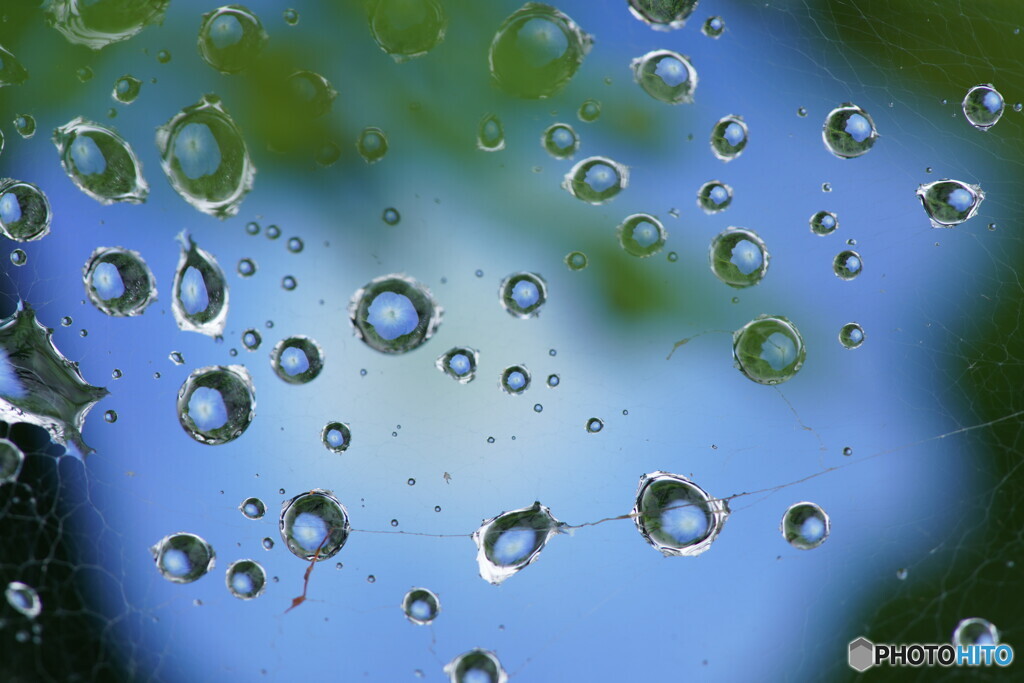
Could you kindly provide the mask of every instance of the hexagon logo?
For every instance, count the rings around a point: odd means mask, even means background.
[[[874,644],[870,641],[863,637],[858,637],[857,639],[849,643],[849,651],[848,660],[850,667],[861,673],[874,665]]]

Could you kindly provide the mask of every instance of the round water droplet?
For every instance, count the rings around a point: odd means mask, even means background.
[[[807,116],[807,109],[803,107],[799,107],[797,111],[797,115],[802,118]]]
[[[577,113],[579,119],[584,122],[594,122],[600,118],[602,107],[600,101],[593,99],[587,99],[580,106]]]
[[[827,116],[822,131],[822,138],[827,149],[836,157],[847,159],[858,157],[868,152],[872,147],[878,137],[874,122],[868,113],[856,105],[846,103],[830,112]]]
[[[259,348],[262,341],[261,334],[256,329],[250,328],[243,332],[242,337],[242,345],[249,351],[254,351]]]
[[[240,504],[238,508],[247,519],[254,520],[261,519],[264,515],[266,511],[266,506],[262,500],[256,497],[251,497],[246,499]]]
[[[68,327],[73,324],[73,319],[69,316],[65,316],[61,318],[61,325],[65,327]]]
[[[413,588],[405,595],[402,605],[403,611],[410,622],[419,625],[429,624],[437,617],[440,611],[440,605],[437,595],[428,589],[424,588]]]
[[[134,102],[140,93],[142,81],[128,74],[126,74],[115,81],[111,95],[117,101],[123,104],[130,104]]]
[[[29,139],[34,136],[37,126],[35,119],[31,114],[20,114],[13,120],[13,124],[17,132],[25,139]]]
[[[563,89],[579,68],[592,43],[592,37],[582,31],[571,18],[549,5],[530,2],[511,15],[500,25],[490,45],[489,64],[491,75],[500,87],[511,94],[525,98],[534,99],[550,97]]]
[[[325,447],[329,450],[335,453],[341,453],[348,449],[351,439],[351,431],[347,424],[340,422],[328,422],[321,431],[321,439]]]
[[[713,128],[710,138],[710,143],[713,154],[719,159],[726,162],[733,160],[742,154],[748,142],[748,127],[741,116],[729,115],[719,120]]]
[[[71,44],[84,45],[94,50],[98,50],[106,45],[131,38],[149,24],[161,22],[170,0],[149,0],[126,2],[119,0],[91,0],[84,2],[77,0],[53,0],[44,4],[43,10],[48,23],[59,31]]]
[[[54,130],[53,141],[57,148],[62,166],[67,175],[82,192],[105,205],[117,202],[136,204],[144,201],[150,189],[142,175],[140,163],[130,145],[112,129],[79,117]]]
[[[744,228],[730,227],[718,235],[712,240],[709,251],[709,257],[711,270],[719,280],[734,288],[744,288],[759,284],[767,273],[770,257],[765,243],[752,231]]]
[[[263,567],[256,561],[249,559],[234,561],[226,570],[226,582],[228,590],[234,597],[244,600],[251,600],[262,595],[266,587],[266,573]]]
[[[260,225],[256,222],[248,222],[245,227],[246,233],[250,235],[254,235],[258,234],[260,230]]]
[[[523,393],[529,388],[531,380],[531,376],[528,370],[523,364],[506,367],[502,372],[499,384],[504,392],[511,395],[518,395]]]
[[[197,246],[187,233],[183,232],[178,237],[181,251],[172,288],[172,310],[179,328],[183,330],[196,332],[214,337],[222,335],[226,322],[229,304],[229,291],[223,272],[213,255]]]
[[[215,566],[215,550],[201,537],[192,533],[180,532],[165,537],[150,549],[159,572],[165,579],[177,583],[190,583],[202,577]]]
[[[288,240],[287,244],[287,248],[289,252],[295,253],[299,253],[303,251],[304,247],[304,243],[302,239],[298,237],[293,237]]]
[[[500,119],[497,115],[489,113],[482,118],[478,126],[476,146],[478,150],[489,152],[499,151],[504,149],[506,144],[505,138],[504,127]]]
[[[91,80],[94,76],[94,72],[89,66],[83,66],[76,69],[76,76],[80,82],[85,83]]]
[[[268,39],[267,35],[258,17],[240,4],[221,7],[204,15],[198,36],[198,47],[200,55],[205,62],[218,71],[229,74],[240,72],[252,63],[263,49]]]
[[[439,0],[376,0],[369,15],[369,23],[371,35],[383,51],[391,55],[397,63],[424,55],[444,40],[447,22],[446,14]]]
[[[846,349],[855,349],[860,347],[865,339],[865,334],[863,329],[858,323],[852,322],[844,325],[839,332],[839,341]]]
[[[258,268],[256,263],[251,258],[243,258],[239,260],[236,270],[241,277],[250,277],[256,273]]]
[[[391,226],[397,225],[401,219],[400,213],[397,209],[388,207],[382,212],[382,220],[387,224]]]
[[[781,316],[762,315],[745,325],[733,334],[733,356],[736,367],[747,377],[757,383],[771,385],[779,384],[789,380],[800,370],[806,357],[803,339],[798,330],[789,320]]]
[[[1004,113],[1005,105],[1003,97],[991,84],[982,84],[973,87],[967,93],[962,104],[962,109],[965,117],[971,125],[980,130],[987,130],[996,124]]]
[[[851,280],[855,278],[862,272],[863,266],[861,257],[858,252],[850,250],[845,250],[837,254],[833,262],[833,269],[837,277],[843,280]]]
[[[541,145],[550,155],[557,159],[569,159],[578,151],[580,144],[579,137],[573,128],[567,124],[561,123],[555,123],[543,131],[541,138]]]
[[[730,206],[733,198],[733,191],[732,187],[717,180],[705,182],[700,188],[697,193],[697,205],[707,214],[711,215],[722,211]]]
[[[149,267],[138,252],[118,247],[100,247],[94,251],[83,268],[83,281],[88,298],[101,312],[115,317],[140,315],[157,297],[155,279]]]
[[[671,50],[655,50],[633,60],[631,64],[635,81],[654,99],[670,104],[689,103],[693,101],[693,96],[698,83],[697,72],[687,57]]]
[[[8,604],[18,612],[28,618],[33,619],[39,615],[42,610],[42,603],[35,589],[25,583],[17,581],[12,581],[6,586],[5,595]]]
[[[281,515],[279,525],[281,536],[290,551],[299,558],[308,561],[322,561],[330,558],[337,554],[345,544],[351,530],[347,510],[329,490],[315,489],[292,498],[284,504]]]
[[[425,286],[404,275],[392,274],[375,279],[355,293],[349,306],[349,316],[358,337],[370,347],[383,353],[396,354],[404,353],[419,347],[433,335],[441,321],[443,310],[436,302]]]
[[[281,234],[280,228],[276,225],[268,225],[265,232],[265,236],[270,240],[275,240],[279,238]]]
[[[333,100],[337,97],[337,92],[325,77],[315,72],[302,70],[289,75],[287,82],[287,89],[289,93],[294,113],[310,118],[316,118],[322,116],[331,110]]]
[[[8,178],[0,180],[0,231],[7,238],[20,242],[33,241],[43,238],[49,233],[52,216],[50,205],[45,193],[33,184]]]
[[[108,423],[112,423],[116,422],[118,418],[118,414],[113,410],[107,410],[104,414],[104,420]]]
[[[161,165],[173,188],[190,204],[200,211],[222,219],[236,214],[244,197],[252,188],[256,169],[252,163],[240,129],[223,107],[218,96],[206,95],[196,104],[185,108],[157,130],[157,145],[161,155]]]
[[[828,211],[820,211],[812,215],[809,220],[810,230],[815,234],[821,236],[827,235],[832,233],[840,226],[836,214]]]
[[[675,263],[678,259],[678,253],[674,251],[668,253],[667,257],[667,261]]]
[[[179,389],[177,403],[178,416],[183,429],[196,441],[210,445],[217,445],[229,442],[242,435],[253,419],[256,405],[253,385],[248,371],[241,365],[227,366],[209,366],[193,371]]]
[[[583,252],[573,251],[566,255],[564,260],[568,268],[573,271],[579,271],[585,269],[588,264],[588,258]]]
[[[565,176],[562,187],[575,197],[591,204],[600,205],[612,199],[628,185],[628,168],[608,158],[602,157],[590,157],[577,163]]]
[[[294,336],[281,340],[274,348],[271,355],[271,365],[276,375],[290,384],[305,384],[316,378],[323,369],[324,359],[322,348],[311,338],[304,336]]]
[[[156,56],[158,63],[165,64],[170,62],[172,58],[172,53],[168,50],[164,49],[159,51]]]
[[[999,645],[999,631],[992,623],[985,619],[975,617],[961,620],[957,625],[952,637],[952,644],[959,646],[984,645]]]
[[[593,417],[588,419],[585,426],[588,433],[597,433],[603,430],[604,426],[604,422],[599,418]]]
[[[367,164],[371,164],[375,163],[384,157],[388,150],[388,144],[387,137],[381,129],[376,127],[367,127],[360,134],[357,140],[356,147],[358,152]]]
[[[808,502],[800,502],[792,505],[785,511],[780,524],[780,530],[784,538],[789,544],[798,549],[805,550],[816,548],[826,541],[830,533],[830,519],[821,507],[814,503]]]
[[[6,439],[0,438],[0,485],[16,480],[21,471],[24,461],[24,453],[12,442]]]
[[[706,36],[716,39],[720,37],[724,33],[725,27],[725,21],[719,16],[712,16],[706,20],[702,27],[702,33]]]
[[[0,87],[21,84],[28,78],[28,72],[12,52],[0,46]]]
[[[977,185],[972,185],[957,180],[943,179],[935,182],[920,185],[916,192],[929,219],[933,228],[949,228],[960,224],[975,216],[985,196],[984,191]]]
[[[294,290],[297,286],[297,280],[293,276],[287,275],[282,278],[282,288],[288,291]]]
[[[827,193],[832,191],[832,187],[830,183],[826,182],[821,185],[822,191]]]
[[[274,546],[274,542],[270,537],[265,537],[261,543],[262,547],[266,550],[272,550]]]
[[[667,239],[667,232],[662,223],[655,217],[648,214],[641,213],[629,216],[616,228],[620,245],[628,254],[641,258],[648,257],[661,251]]]
[[[492,652],[480,649],[474,649],[457,656],[444,667],[444,672],[448,675],[450,683],[507,683],[508,677],[496,655]]]
[[[843,451],[843,455],[848,457],[853,455],[853,449],[850,447],[844,447]]]
[[[122,371],[116,368],[112,371],[111,375],[113,379],[120,379],[123,375]]]
[[[537,273],[519,272],[507,276],[501,283],[499,287],[499,297],[503,308],[513,317],[524,319],[538,316],[540,310],[546,302],[547,296],[546,281]]]
[[[632,513],[638,531],[647,542],[666,556],[697,556],[708,550],[721,531],[729,513],[727,502],[723,499],[714,499],[698,485],[684,476],[660,471],[641,476]]]
[[[282,15],[285,22],[290,26],[294,26],[298,23],[300,19],[300,15],[298,11],[292,8],[288,8],[283,11]]]
[[[413,478],[409,478],[407,481],[407,485],[412,486],[413,486],[416,484],[416,480]]]
[[[552,516],[549,508],[536,501],[532,506],[503,513],[482,523],[479,529],[472,534],[478,549],[477,560],[481,577],[494,585],[498,585],[536,560],[550,538],[560,531],[563,524]]]
[[[479,360],[479,353],[474,349],[467,347],[454,347],[437,358],[435,364],[437,368],[450,377],[463,384],[474,380]]]
[[[10,260],[13,265],[18,266],[24,266],[27,262],[28,258],[26,252],[21,249],[13,249],[10,254]]]
[[[653,28],[660,30],[678,29],[684,26],[686,20],[696,8],[699,0],[629,0],[630,10],[636,18],[648,24]]]
[[[896,573],[896,578],[901,581],[905,580],[908,575],[908,570],[905,568],[899,568]]]
[[[538,403],[536,404],[535,404],[533,408],[535,412],[539,413],[543,412],[543,408],[542,404]]]

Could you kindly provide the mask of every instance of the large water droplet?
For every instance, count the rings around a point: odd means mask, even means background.
[[[532,99],[549,97],[561,91],[579,68],[592,43],[592,37],[582,31],[571,18],[553,7],[545,4],[529,2],[510,16],[501,24],[492,41],[489,53],[490,72],[498,85],[511,94]]]
[[[693,101],[693,96],[698,83],[697,71],[687,57],[671,50],[655,50],[633,60],[631,66],[636,82],[654,99],[670,104],[689,103]]]
[[[839,222],[836,214],[828,211],[820,211],[813,214],[809,220],[810,230],[817,235],[822,236],[830,234],[836,230],[839,226]]]
[[[21,450],[16,444],[6,439],[0,438],[0,485],[9,482],[15,481],[20,473],[22,468],[25,456]]]
[[[41,613],[42,609],[42,603],[35,589],[27,584],[17,581],[11,581],[5,589],[5,596],[8,604],[18,612],[28,618],[33,619]]]
[[[562,187],[575,197],[591,204],[601,205],[617,196],[628,184],[629,171],[626,167],[608,158],[596,156],[579,161],[564,177]]]
[[[198,37],[198,52],[205,62],[218,71],[229,74],[240,72],[250,65],[264,48],[268,37],[257,15],[242,5],[228,5],[204,14]]]
[[[266,587],[266,573],[262,565],[250,558],[233,562],[226,571],[226,584],[229,591],[234,597],[244,600],[251,600],[262,595]]]
[[[740,156],[746,147],[748,140],[748,127],[741,116],[729,115],[719,120],[713,128],[710,138],[710,143],[713,154],[720,160],[728,162]]]
[[[863,271],[863,264],[861,256],[858,252],[851,250],[845,250],[837,254],[833,262],[833,269],[837,277],[843,280],[851,280],[857,277]]]
[[[324,357],[321,347],[311,338],[304,336],[294,336],[281,340],[274,348],[271,355],[271,364],[276,375],[290,384],[305,384],[316,378],[323,369]]]
[[[156,143],[161,155],[161,165],[173,188],[189,203],[200,211],[222,219],[236,214],[244,197],[252,188],[256,169],[252,163],[240,129],[221,104],[220,99],[213,95],[206,95],[196,104],[185,108],[157,130]]]
[[[250,375],[242,365],[210,366],[193,371],[179,389],[177,403],[178,418],[184,430],[196,441],[210,445],[224,444],[241,436],[249,426],[255,414],[256,400]]]
[[[50,205],[46,194],[34,184],[4,177],[0,182],[0,231],[6,237],[15,241],[22,242],[39,240],[49,234],[52,217]]]
[[[535,317],[546,302],[547,296],[547,289],[545,280],[539,274],[526,272],[519,272],[507,276],[501,283],[499,287],[499,297],[503,308],[512,316],[523,319]]]
[[[198,535],[185,532],[179,532],[165,537],[150,548],[158,570],[165,579],[177,583],[189,583],[197,580],[209,572],[215,566],[215,552],[211,545]]]
[[[457,656],[443,668],[449,679],[449,683],[507,683],[508,677],[497,656],[492,652],[480,649],[474,649]]]
[[[629,216],[618,226],[617,231],[620,244],[625,251],[631,255],[641,258],[648,257],[661,251],[667,239],[667,232],[662,223],[655,217],[648,214],[641,213]]]
[[[733,338],[733,356],[736,367],[748,378],[760,384],[775,385],[789,380],[800,370],[806,357],[803,339],[795,325],[783,316],[761,315],[735,332]]]
[[[326,424],[322,430],[321,435],[321,439],[325,447],[329,450],[335,453],[339,453],[343,452],[349,448],[351,440],[351,432],[350,428],[347,424],[340,422],[334,421]]]
[[[697,205],[707,214],[711,215],[722,211],[729,207],[733,198],[733,191],[732,187],[717,180],[705,182],[699,189],[697,195]]]
[[[367,127],[360,134],[357,140],[356,145],[357,151],[367,164],[372,164],[381,160],[387,153],[389,146],[387,138],[384,132],[380,128],[374,127]]]
[[[648,24],[653,28],[660,30],[678,29],[684,26],[686,19],[694,12],[699,0],[629,0],[630,11],[638,19]]]
[[[246,499],[239,505],[239,509],[246,518],[252,520],[261,519],[264,515],[266,511],[266,505],[262,500],[256,497],[251,497]]]
[[[467,347],[454,347],[438,357],[435,364],[437,368],[460,383],[465,384],[474,380],[479,361],[479,353],[474,349]]]
[[[370,12],[369,21],[371,34],[381,49],[392,56],[396,62],[401,62],[424,55],[439,44],[445,37],[447,18],[442,5],[438,0],[376,0]]]
[[[79,117],[54,131],[53,141],[57,148],[63,169],[71,180],[87,195],[105,205],[120,202],[136,204],[144,201],[150,189],[142,175],[140,163],[130,145],[112,129]]]
[[[118,102],[125,104],[130,104],[136,100],[141,90],[142,81],[128,74],[116,79],[111,95]]]
[[[321,561],[331,558],[339,552],[346,542],[351,530],[347,511],[338,499],[329,491],[321,489],[315,489],[298,495],[283,504],[279,524],[280,533],[290,552],[306,561]]]
[[[178,235],[181,251],[173,284],[172,309],[179,328],[215,337],[222,334],[226,323],[229,301],[229,291],[224,274],[213,255],[197,246],[185,231]]]
[[[403,600],[402,609],[409,621],[418,625],[430,624],[438,615],[440,611],[440,605],[437,595],[428,589],[424,588],[414,588],[407,592]]]
[[[531,374],[524,364],[510,366],[504,369],[500,377],[499,385],[505,393],[512,395],[518,395],[523,393],[529,388],[531,381]]]
[[[721,531],[729,513],[727,501],[719,499],[714,499],[699,486],[684,476],[656,470],[641,477],[632,514],[638,530],[644,539],[665,556],[696,556],[708,550]]]
[[[21,84],[28,78],[28,72],[14,54],[2,46],[0,46],[0,87]]]
[[[974,216],[985,197],[984,191],[977,185],[972,185],[957,180],[943,179],[930,183],[919,185],[916,194],[920,200],[933,228],[948,228],[961,224]]]
[[[710,245],[709,254],[711,270],[723,283],[735,288],[744,288],[759,284],[766,274],[769,266],[770,255],[765,244],[755,232],[744,228],[731,227],[714,237]]]
[[[814,503],[808,502],[800,502],[792,505],[785,511],[780,526],[780,531],[787,542],[797,549],[806,550],[816,548],[826,541],[830,532],[830,519],[821,507]]]
[[[498,585],[536,560],[550,538],[561,531],[564,524],[553,517],[549,509],[536,501],[532,506],[503,513],[482,523],[481,527],[472,536],[478,548],[477,560],[481,577],[494,585]]]
[[[578,151],[580,144],[579,137],[573,128],[567,124],[561,123],[555,123],[543,131],[541,138],[541,145],[550,155],[557,159],[569,159]]]
[[[862,327],[858,323],[852,322],[844,325],[841,329],[838,336],[841,343],[846,349],[855,349],[860,347],[863,343],[866,336]]]
[[[874,122],[868,113],[856,105],[846,103],[833,110],[827,115],[822,131],[822,135],[825,146],[836,157],[847,159],[861,156],[870,150],[878,137]]]
[[[349,315],[357,336],[370,347],[383,353],[396,354],[408,352],[425,343],[435,332],[441,321],[443,311],[425,286],[404,275],[393,274],[374,279],[354,294],[349,307]]]
[[[138,33],[149,24],[161,22],[170,0],[47,0],[43,9],[48,23],[60,32],[72,44],[84,45],[94,50],[98,50],[109,44],[130,38]]]
[[[142,314],[149,305],[156,300],[157,294],[155,279],[150,269],[138,252],[118,247],[100,247],[94,251],[83,268],[83,281],[87,295],[92,303],[102,312],[111,316],[136,316]]]
[[[972,87],[966,94],[962,104],[963,113],[969,123],[979,130],[987,130],[996,124],[1004,113],[1005,105],[1003,97],[991,84],[983,84]]]
[[[962,619],[957,625],[952,637],[952,644],[959,646],[984,645],[999,645],[999,631],[991,622],[982,618],[975,617]]]
[[[506,145],[504,127],[500,119],[497,115],[488,113],[481,120],[478,127],[476,145],[478,150],[490,152],[503,150]]]

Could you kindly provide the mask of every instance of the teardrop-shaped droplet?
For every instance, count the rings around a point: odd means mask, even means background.
[[[575,197],[591,204],[598,205],[603,204],[617,196],[628,184],[629,174],[628,168],[608,158],[595,156],[580,161],[567,173],[561,186]]]
[[[830,519],[823,509],[819,505],[809,502],[800,502],[792,505],[785,511],[780,526],[780,531],[787,542],[797,549],[806,550],[816,548],[826,541],[830,533]]]
[[[874,122],[867,112],[854,104],[846,103],[831,111],[827,116],[823,126],[822,135],[825,146],[834,156],[845,159],[856,158],[868,152],[873,146],[878,137]]]
[[[620,245],[628,254],[641,258],[645,258],[660,252],[666,242],[668,235],[663,223],[654,216],[642,212],[628,217],[618,226],[617,231]]]
[[[329,491],[321,489],[314,489],[294,497],[283,504],[279,524],[280,535],[291,553],[306,561],[321,561],[331,558],[339,552],[346,542],[351,530],[347,511],[338,499]]]
[[[172,309],[179,328],[183,330],[197,332],[213,337],[221,335],[225,328],[229,302],[229,290],[224,274],[213,255],[197,246],[187,233],[183,231],[178,238],[181,248],[181,252],[173,284]]]
[[[504,150],[506,143],[503,123],[498,116],[494,114],[486,114],[481,120],[478,127],[476,145],[478,150],[490,152]]]
[[[962,109],[965,117],[971,125],[980,130],[987,130],[997,123],[1005,110],[1005,102],[1001,94],[990,84],[982,84],[973,87],[966,94],[962,104]]]
[[[414,588],[407,592],[403,600],[402,609],[409,621],[418,625],[430,624],[438,615],[440,611],[440,603],[436,594],[428,589],[424,588]]]
[[[182,385],[178,392],[177,407],[179,421],[186,433],[198,442],[209,445],[218,445],[230,442],[242,435],[250,425],[255,413],[256,402],[251,377],[243,366],[234,365],[230,366],[210,366],[194,370]]]
[[[698,83],[697,71],[687,57],[671,50],[655,50],[633,60],[631,65],[636,82],[654,99],[670,104],[689,103],[693,101],[693,96]]]
[[[118,247],[100,247],[93,252],[83,269],[83,280],[87,295],[92,303],[102,312],[111,316],[134,316],[141,315],[149,304],[156,300],[157,294],[155,279],[151,270],[138,252]]]
[[[444,40],[447,23],[447,16],[439,0],[375,0],[370,11],[369,20],[371,35],[381,48],[399,62],[424,55]]]
[[[149,190],[148,185],[142,175],[141,165],[130,145],[113,129],[78,117],[54,131],[53,141],[59,153],[62,167],[71,180],[87,195],[105,205],[120,202],[135,204],[144,202]]]
[[[42,612],[42,603],[36,590],[27,584],[19,581],[11,581],[7,586],[5,590],[5,597],[7,602],[11,607],[24,616],[30,619],[36,618]]]
[[[803,339],[797,327],[783,316],[761,315],[735,332],[733,338],[733,356],[736,367],[749,379],[759,384],[776,385],[792,379],[801,368],[806,357],[806,351]]]
[[[15,241],[22,242],[39,240],[49,234],[52,217],[52,212],[46,194],[34,184],[3,177],[0,181],[0,231],[6,237]]]
[[[260,563],[250,559],[234,561],[226,570],[226,584],[231,595],[242,600],[249,600],[257,598],[265,591],[267,578],[265,570]]]
[[[170,0],[47,0],[43,8],[48,23],[64,35],[68,42],[98,50],[109,44],[131,38],[148,25],[161,22]]]
[[[656,471],[642,476],[639,483],[632,515],[637,528],[644,539],[665,556],[697,556],[708,550],[720,532],[729,514],[729,509],[726,500],[713,498],[699,486],[684,476],[660,471]]]
[[[453,347],[436,359],[436,367],[444,373],[461,384],[469,383],[474,379],[479,361],[479,352],[469,347]]]
[[[219,72],[230,74],[240,72],[252,63],[264,48],[268,37],[257,15],[242,5],[228,5],[204,14],[198,37],[198,50],[204,61]]]
[[[564,524],[553,517],[549,508],[536,501],[532,506],[503,513],[484,522],[478,530],[474,532],[473,538],[478,548],[477,561],[481,577],[494,585],[498,585],[536,560],[551,537],[560,532]]]
[[[713,154],[719,159],[726,162],[733,160],[742,154],[748,142],[748,127],[741,116],[729,115],[719,120],[713,128],[710,139],[710,143]]]
[[[0,87],[22,84],[28,77],[28,72],[14,54],[2,46],[0,46]]]
[[[698,4],[698,0],[629,0],[629,6],[631,11],[636,18],[659,30],[665,30],[682,28],[685,24],[686,19],[692,14]]]
[[[317,342],[307,336],[294,336],[281,340],[274,348],[271,355],[271,364],[276,375],[283,380],[291,384],[305,384],[316,378],[323,369],[324,361],[323,351]]]
[[[215,552],[211,545],[201,537],[195,534],[184,532],[180,532],[164,537],[150,549],[159,572],[167,580],[177,583],[192,583],[206,574],[215,566]]]
[[[128,74],[122,76],[115,81],[111,95],[116,101],[125,104],[131,104],[136,100],[141,90],[142,81]]]
[[[543,131],[541,138],[541,143],[544,149],[553,157],[557,159],[569,159],[578,151],[580,144],[579,137],[574,129],[566,123],[555,123]]]
[[[766,274],[769,266],[769,253],[765,244],[755,232],[744,228],[730,227],[718,235],[712,240],[709,251],[710,267],[716,277],[729,286],[736,288],[744,288],[759,284]]]
[[[474,649],[461,654],[456,657],[444,667],[444,672],[449,676],[449,683],[507,683],[508,677],[497,656],[493,652],[480,649]]]
[[[499,297],[503,308],[512,316],[523,319],[536,317],[546,302],[547,296],[547,287],[546,282],[539,274],[526,272],[512,273],[502,281],[499,287]]]
[[[916,192],[930,221],[933,228],[951,228],[964,222],[975,216],[986,195],[980,186],[949,179],[943,179],[935,182],[920,185]]]
[[[349,307],[349,315],[358,337],[370,347],[383,353],[394,354],[404,353],[419,347],[433,335],[441,321],[443,311],[425,286],[404,275],[392,274],[375,279],[354,294]]]
[[[697,204],[705,213],[710,215],[723,211],[730,206],[733,196],[733,191],[732,187],[717,180],[704,183],[699,189],[697,195]]]

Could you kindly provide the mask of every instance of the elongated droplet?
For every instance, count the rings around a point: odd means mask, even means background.
[[[478,150],[490,152],[503,150],[506,144],[504,127],[499,117],[494,114],[486,114],[481,120],[478,127],[476,145]]]
[[[977,185],[973,185],[956,180],[943,179],[935,182],[920,185],[916,193],[930,221],[933,228],[951,228],[964,222],[975,216],[985,196],[984,191]]]
[[[123,104],[130,104],[136,100],[141,90],[142,82],[129,74],[122,76],[115,81],[111,95],[114,100]]]
[[[230,366],[209,366],[193,371],[178,390],[177,407],[179,421],[186,433],[198,442],[209,445],[218,445],[230,442],[242,435],[249,426],[255,414],[256,401],[251,376],[243,366],[234,365]]]
[[[78,117],[54,131],[53,140],[60,156],[61,164],[69,178],[87,195],[105,205],[120,202],[135,204],[144,202],[150,188],[141,173],[141,165],[130,145],[111,128]]]
[[[47,22],[65,36],[68,42],[98,50],[112,43],[129,39],[150,24],[162,22],[164,14],[170,0],[55,0],[48,0],[44,5],[43,9]]]
[[[178,237],[181,251],[173,285],[172,309],[178,325],[182,330],[198,332],[213,337],[221,335],[225,327],[229,302],[229,291],[224,274],[213,255],[197,246],[184,230]]]
[[[473,538],[478,548],[477,560],[481,577],[494,585],[498,585],[536,560],[551,537],[560,532],[565,525],[552,516],[549,508],[536,501],[532,506],[503,513],[484,522],[478,530],[474,532]]]
[[[150,269],[138,252],[118,247],[101,247],[94,251],[83,268],[83,280],[87,295],[92,303],[102,312],[111,316],[140,316],[151,302],[156,301],[157,293],[155,279]]]
[[[36,590],[27,584],[19,581],[12,581],[7,586],[5,590],[5,597],[8,604],[18,612],[29,619],[33,619],[41,613],[42,609],[42,603]]]
[[[211,545],[203,538],[195,534],[184,532],[167,535],[150,549],[159,572],[167,580],[176,583],[192,583],[206,574],[215,566],[215,552]]]
[[[644,539],[665,556],[696,556],[708,550],[721,531],[729,513],[726,501],[713,498],[699,486],[684,476],[656,470],[641,477],[632,514],[638,530]]]

